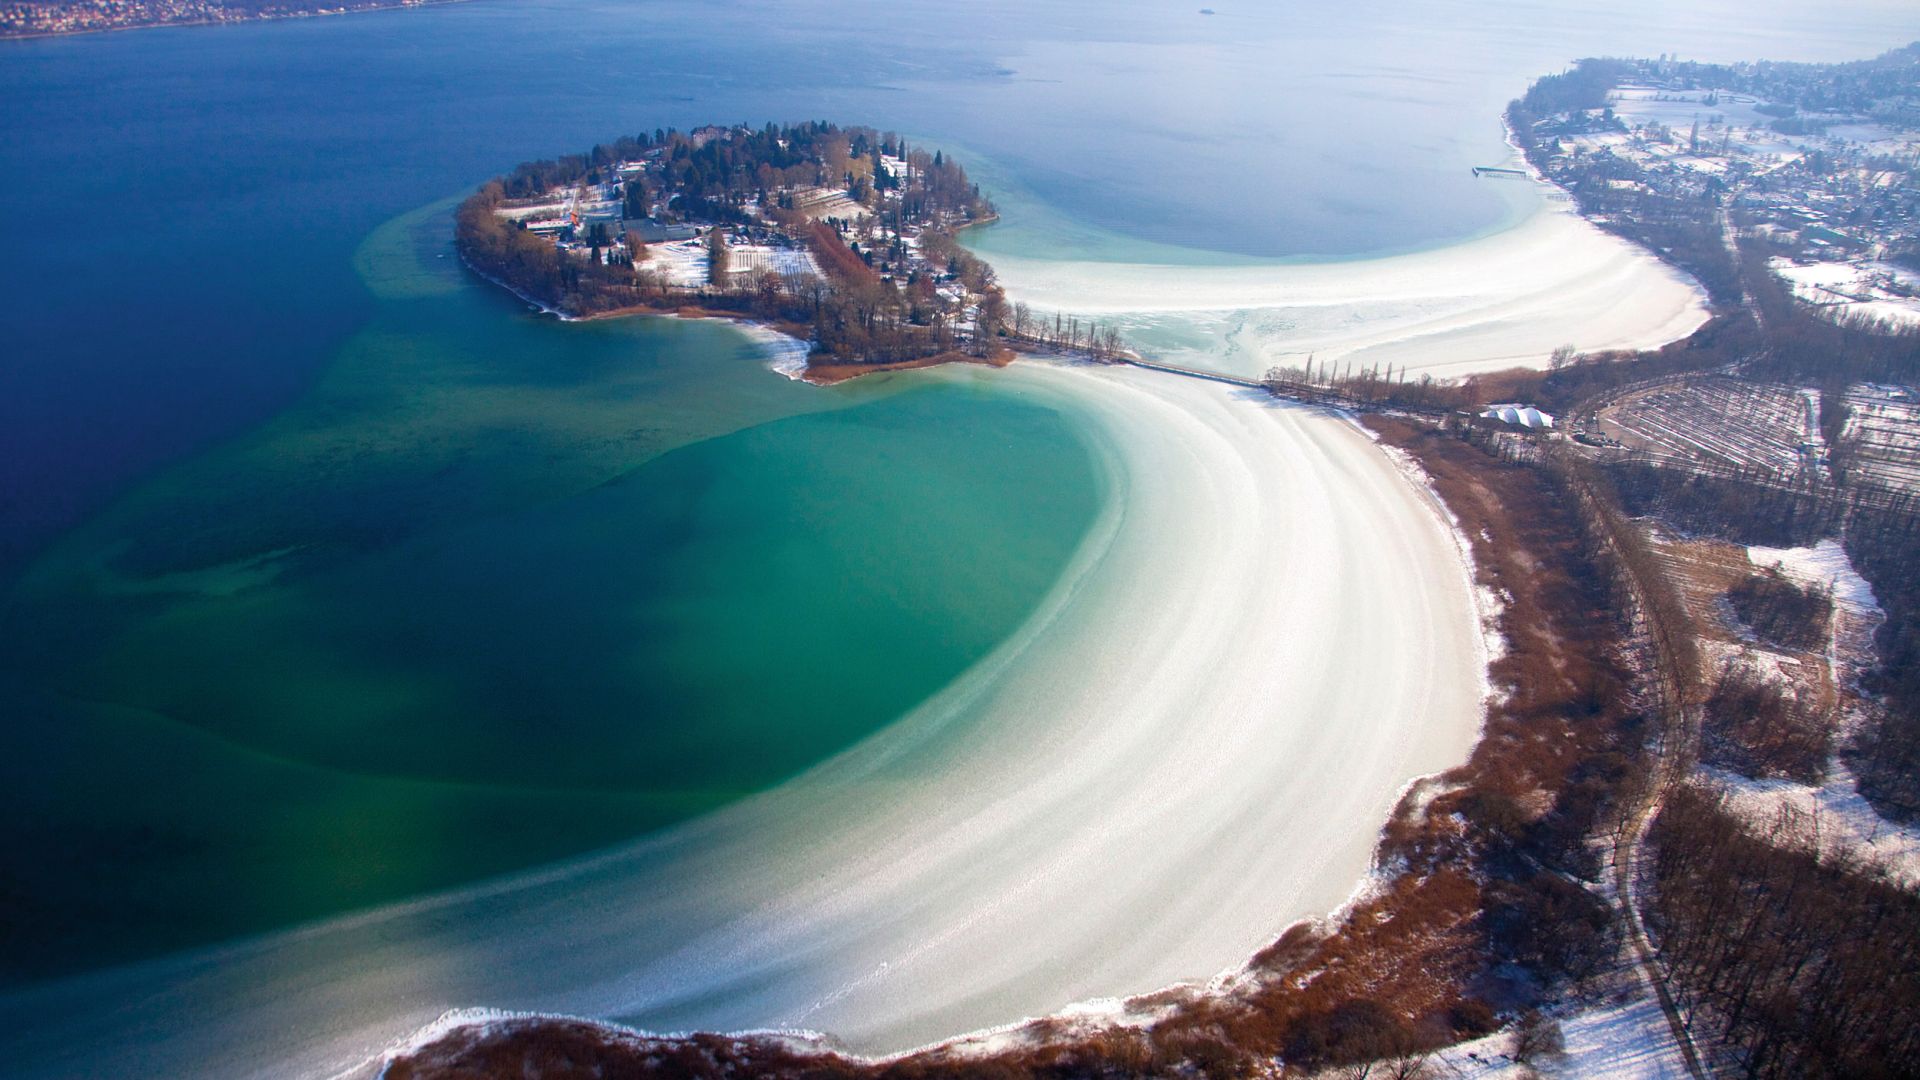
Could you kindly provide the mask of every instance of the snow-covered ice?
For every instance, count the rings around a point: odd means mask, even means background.
[[[1447,377],[1520,366],[1545,367],[1555,349],[1568,344],[1582,350],[1651,348],[1685,337],[1707,319],[1702,293],[1690,279],[1625,241],[1606,234],[1564,206],[1543,204],[1520,225],[1470,242],[1408,255],[1342,262],[1280,262],[1199,266],[1055,260],[994,253],[991,260],[1010,297],[1045,311],[1061,311],[1116,323],[1136,343],[1169,362],[1251,376],[1279,364],[1301,365],[1311,353],[1320,364],[1405,368],[1415,375]]]
[[[1461,762],[1479,733],[1484,659],[1471,582],[1448,521],[1386,454],[1340,418],[1222,385],[1127,368],[1021,363],[1000,371],[959,365],[919,376],[1033,400],[1083,422],[1110,489],[1107,507],[1064,577],[1023,628],[956,682],[884,731],[784,786],[601,857],[446,897],[417,902],[0,1000],[0,1024],[29,1035],[13,1044],[10,1075],[316,1076],[348,1069],[457,1007],[602,1017],[652,1031],[774,1029],[826,1031],[860,1051],[887,1052],[1059,1010],[1075,1001],[1131,995],[1236,969],[1290,923],[1337,909],[1367,877],[1379,829],[1409,780]]]

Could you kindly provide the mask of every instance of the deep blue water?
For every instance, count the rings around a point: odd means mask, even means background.
[[[949,141],[993,158],[992,173],[1078,221],[1199,249],[1265,255],[1347,255],[1443,242],[1492,227],[1508,211],[1498,191],[1473,182],[1464,166],[1499,153],[1498,107],[1536,73],[1588,52],[1690,50],[1689,55],[1842,57],[1897,44],[1920,31],[1910,5],[1884,0],[1821,13],[1733,4],[1336,3],[1326,0],[1221,6],[1210,18],[1185,3],[826,4],[482,0],[457,6],[243,26],[168,29],[0,44],[0,195],[8,233],[0,264],[0,572],[154,466],[243,428],[289,401],[368,310],[346,258],[372,226],[526,158],[564,152],[629,129],[812,117],[873,124]]]
[[[1425,187],[1421,205],[1357,229],[1337,205],[1338,228],[1296,206],[1285,215],[1264,214],[1277,176],[1244,168],[1245,144],[1217,135],[1228,85],[1144,124],[1128,102],[1086,96],[1124,72],[1122,58],[1081,52],[1087,28],[1125,50],[1184,37],[1201,56],[1231,35],[1229,23],[1161,9],[1114,15],[1103,5],[1063,5],[1037,16],[1017,7],[968,16],[969,34],[951,34],[945,5],[890,6],[501,2],[235,27],[162,29],[0,46],[0,204],[8,207],[8,241],[0,251],[0,569],[10,565],[152,467],[242,429],[290,401],[369,310],[348,258],[367,231],[398,213],[458,191],[519,160],[573,150],[623,131],[731,120],[822,117],[937,135],[993,154],[1042,196],[1099,222],[1204,247],[1343,252],[1436,238],[1478,225],[1498,208],[1468,182]]]

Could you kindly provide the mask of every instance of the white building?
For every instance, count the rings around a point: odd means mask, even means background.
[[[1513,404],[1491,406],[1479,415],[1484,418],[1495,419],[1507,424],[1532,429],[1551,429],[1554,425],[1554,417],[1533,407]]]

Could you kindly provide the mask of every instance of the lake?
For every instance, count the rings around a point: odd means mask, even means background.
[[[568,152],[632,129],[817,117],[896,130],[958,152],[1005,212],[980,247],[1033,259],[1241,263],[1346,260],[1440,247],[1501,230],[1537,207],[1529,188],[1474,180],[1468,166],[1505,157],[1498,110],[1534,76],[1591,52],[1840,60],[1920,37],[1912,5],[1879,1],[1832,13],[1736,4],[1297,3],[1218,12],[1155,4],[787,5],[486,1],[410,11],[227,27],[146,31],[0,45],[0,201],[13,211],[0,261],[0,635],[0,845],[0,978],[37,980],[348,911],[574,856],[729,804],[862,740],[937,693],[1021,626],[1073,559],[1110,495],[1076,407],[964,381],[888,378],[825,391],[780,380],[747,338],[720,324],[645,320],[559,325],[468,276],[448,254],[448,199],[523,159]]]

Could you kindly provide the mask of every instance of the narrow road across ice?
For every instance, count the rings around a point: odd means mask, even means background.
[[[1134,993],[1236,967],[1290,922],[1336,909],[1364,876],[1379,828],[1407,780],[1462,761],[1478,731],[1484,659],[1463,556],[1437,507],[1349,422],[1235,388],[1135,369],[1019,364],[1003,371],[944,369],[922,375],[1027,397],[1085,419],[1112,487],[1107,511],[1061,584],[1021,632],[939,695],[882,733],[782,788],[592,861],[501,885],[0,1001],[0,1054],[10,1076],[313,1077],[349,1069],[452,1007],[491,1007],[605,1017],[653,1030],[795,1028],[828,1032],[859,1051],[887,1052],[1057,1009],[1077,999]]]

